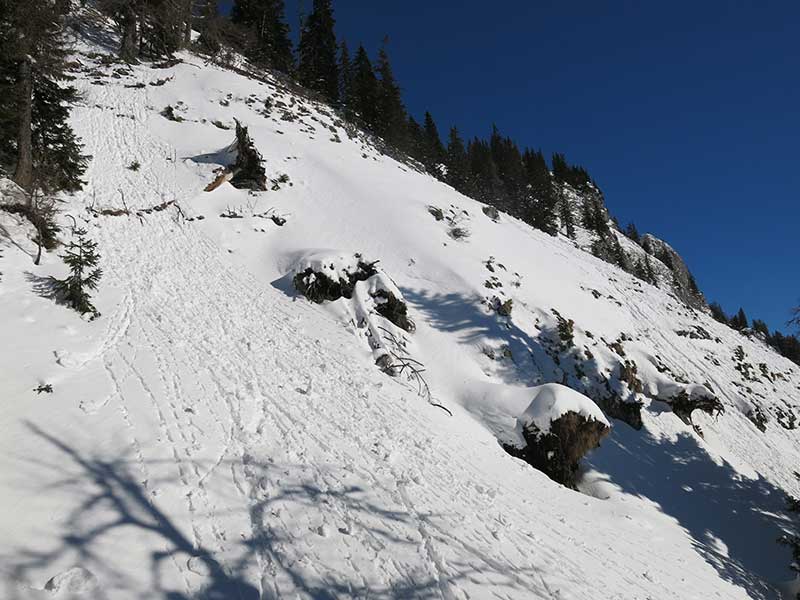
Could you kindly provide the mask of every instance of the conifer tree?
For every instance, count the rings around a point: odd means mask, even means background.
[[[767,325],[763,320],[757,319],[753,319],[752,324],[752,328],[756,331],[762,333],[765,337],[769,337],[769,329]]]
[[[576,233],[574,219],[570,206],[560,187],[557,193],[559,197],[559,206],[560,208],[559,213],[561,224],[565,231],[567,237],[574,240],[576,237]]]
[[[359,46],[352,64],[352,71],[350,83],[350,93],[347,102],[355,115],[363,120],[367,127],[374,131],[378,118],[378,100],[379,94],[378,81],[367,53],[363,46]]]
[[[82,314],[90,313],[92,319],[99,317],[100,315],[92,303],[90,292],[96,289],[103,272],[97,266],[101,257],[96,253],[96,243],[87,237],[86,229],[78,228],[73,233],[77,239],[69,243],[62,258],[70,270],[69,276],[62,280],[53,280],[54,288],[59,297],[67,304]]]
[[[730,324],[734,329],[738,330],[742,330],[748,328],[749,323],[743,308],[740,308],[736,315],[733,316],[730,320]]]
[[[710,311],[713,318],[719,322],[724,324],[728,324],[729,320],[722,307],[718,302],[712,302],[709,306]]]
[[[60,190],[75,191],[82,186],[81,176],[85,170],[86,158],[81,155],[81,146],[68,123],[69,105],[77,99],[76,88],[63,84],[71,80],[67,70],[67,48],[64,36],[64,20],[71,4],[67,1],[32,0],[28,2],[10,2],[6,0],[0,5],[0,167],[13,175],[14,181],[32,195],[37,188],[47,193]]]
[[[327,101],[333,104],[337,104],[339,100],[339,83],[337,57],[337,44],[334,30],[335,22],[331,0],[314,0],[312,10],[305,20],[300,34],[299,51],[299,67],[298,72],[300,83],[310,89],[321,93]]]
[[[450,129],[447,148],[445,164],[447,169],[446,182],[457,190],[468,195],[467,185],[468,175],[468,164],[466,150],[463,140],[460,135],[457,128],[455,126]]]
[[[425,153],[424,162],[429,171],[439,176],[438,166],[445,162],[445,150],[438,132],[438,129],[430,112],[426,111],[424,122]]]
[[[378,83],[378,94],[377,119],[375,132],[391,144],[400,144],[405,131],[406,111],[402,100],[401,91],[395,79],[390,63],[386,47],[389,38],[385,38],[379,53],[376,71],[379,78]]]
[[[231,12],[231,21],[250,32],[254,41],[248,52],[248,57],[256,63],[267,65],[286,73],[291,73],[294,69],[294,61],[292,53],[292,46],[289,36],[289,28],[285,21],[285,5],[284,0],[235,0]]]
[[[348,117],[352,116],[351,101],[351,90],[353,74],[353,69],[349,51],[346,41],[342,40],[339,49],[339,61],[338,65],[339,85],[338,92],[341,104]]]
[[[407,124],[407,128],[405,147],[406,152],[412,157],[420,162],[424,162],[425,152],[425,135],[421,126],[413,117],[409,115]]]
[[[632,221],[627,226],[624,232],[627,237],[633,241],[638,244],[640,241],[640,235],[636,226]]]
[[[543,155],[540,151],[526,150],[523,156],[523,161],[527,178],[527,188],[529,195],[526,210],[527,221],[535,227],[551,235],[557,235],[557,221],[558,197],[555,192],[550,173]]]
[[[800,306],[799,306],[792,309],[791,312],[792,316],[788,324],[800,327]]]

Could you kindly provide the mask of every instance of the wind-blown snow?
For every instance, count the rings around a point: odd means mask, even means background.
[[[87,189],[64,204],[62,222],[68,237],[71,214],[98,242],[105,274],[95,301],[103,317],[90,323],[47,297],[47,277],[65,274],[55,252],[33,267],[32,232],[21,217],[0,211],[0,307],[4,344],[0,345],[0,540],[0,576],[4,599],[52,597],[46,582],[85,582],[84,598],[589,598],[775,598],[777,583],[791,579],[789,552],[774,540],[793,526],[784,495],[800,493],[793,471],[800,460],[796,429],[781,427],[777,410],[798,412],[799,370],[754,338],[746,338],[582,251],[564,237],[552,238],[502,214],[498,223],[483,215],[480,204],[380,153],[361,136],[351,136],[330,110],[272,83],[253,81],[183,53],[184,63],[165,70],[137,64],[118,79],[77,74],[84,101],[73,112],[72,123],[92,156]],[[315,306],[295,294],[287,280],[320,248],[336,248],[334,270],[350,267],[356,252],[380,265],[383,276],[407,301],[417,330],[401,340],[424,368],[434,401],[452,412],[430,405],[404,377],[391,378],[376,369],[373,342],[381,330],[356,315],[373,317],[368,281],[359,305]],[[518,419],[545,419],[552,385],[564,381],[581,392],[555,394],[555,413],[570,407],[605,423],[601,410],[586,399],[613,391],[644,404],[641,432],[616,421],[609,437],[588,458],[582,494],[562,488],[500,448],[517,434]],[[227,185],[204,194],[232,141],[234,117],[248,127],[277,189],[254,195]],[[704,438],[674,416],[665,402],[671,387],[712,390],[727,410],[717,419],[694,413]],[[614,377],[624,359],[635,362],[646,393],[638,395]],[[574,347],[563,352],[554,310],[574,323]],[[83,40],[78,57],[89,71],[102,47]],[[758,405],[770,419],[763,434],[746,415]],[[96,216],[89,211],[126,206],[130,217]],[[514,301],[511,316],[497,315],[491,298]],[[159,115],[167,104],[186,120],[177,124]],[[696,325],[709,333],[708,339],[678,335]],[[448,235],[453,223],[471,233],[459,242]],[[439,206],[452,220],[435,221],[427,206]],[[166,211],[138,212],[175,199]],[[53,394],[31,391],[48,382]],[[287,218],[279,228],[267,213]]]

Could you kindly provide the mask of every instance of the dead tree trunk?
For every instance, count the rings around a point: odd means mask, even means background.
[[[32,99],[33,91],[31,58],[27,56],[20,62],[19,73],[19,121],[17,139],[17,161],[13,181],[27,192],[32,192],[33,178],[32,131]]]

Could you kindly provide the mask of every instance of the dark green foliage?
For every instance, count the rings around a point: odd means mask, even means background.
[[[624,232],[627,237],[638,244],[641,238],[637,228],[635,224],[631,222],[627,226]]]
[[[735,316],[730,319],[729,323],[734,329],[738,330],[742,330],[748,328],[749,324],[748,320],[744,311],[741,307]]]
[[[524,191],[522,196],[523,204],[523,218],[534,227],[552,235],[556,235],[558,229],[556,212],[558,207],[558,196],[555,190],[547,164],[541,151],[532,151],[528,149],[523,153],[522,160],[525,171]],[[572,227],[572,234],[574,237],[574,227]]]
[[[752,324],[752,328],[753,330],[763,334],[765,336],[769,337],[769,329],[766,323],[759,319],[753,319]]]
[[[28,192],[42,189],[45,193],[79,190],[84,183],[81,179],[86,167],[86,157],[81,154],[81,146],[68,123],[69,106],[77,100],[76,89],[66,84],[72,79],[68,73],[64,21],[70,4],[62,0],[54,3],[43,0],[33,0],[29,2],[14,2],[4,0],[0,5],[0,169],[13,174],[15,182]]]
[[[564,229],[567,236],[571,239],[576,239],[576,233],[574,219],[571,208],[560,187],[555,192],[558,198],[559,214],[561,225]]]
[[[555,179],[569,184],[578,191],[585,191],[594,185],[588,173],[583,167],[575,165],[570,165],[563,154],[559,153],[554,153],[552,157],[552,169]]]
[[[256,148],[248,133],[247,127],[243,126],[236,120],[237,159],[232,169],[234,174],[230,182],[234,187],[256,191],[267,191],[267,179],[262,156]]]
[[[424,134],[424,147],[423,162],[430,172],[439,175],[438,167],[446,161],[446,153],[440,138],[436,124],[431,114],[426,112],[423,126]]]
[[[337,58],[337,44],[334,28],[335,22],[331,0],[314,0],[312,10],[305,20],[302,27],[298,49],[299,53],[299,63],[298,72],[300,83],[310,89],[321,93],[329,103],[338,104],[339,100],[339,80]]]
[[[353,70],[348,46],[344,40],[340,43],[338,68],[339,80],[339,92],[340,104],[349,118],[353,118],[350,103],[352,99],[351,92]]]
[[[91,301],[90,291],[94,291],[97,287],[102,274],[101,269],[97,267],[100,257],[96,251],[96,243],[87,237],[87,230],[79,228],[73,232],[74,239],[68,244],[62,258],[70,270],[70,275],[64,280],[53,279],[54,289],[58,297],[65,303],[82,314],[90,313],[92,320],[100,316]]]
[[[398,146],[402,146],[406,130],[406,110],[402,100],[401,91],[393,73],[386,48],[386,39],[379,52],[376,70],[378,76],[377,93],[377,118],[374,127],[375,133],[384,138],[388,143]]]
[[[379,92],[378,81],[367,53],[363,46],[359,46],[352,64],[348,97],[344,99],[349,111],[357,118],[361,119],[369,129],[375,130],[378,119],[378,106]]]
[[[469,177],[469,167],[465,145],[456,127],[452,127],[449,135],[445,161],[446,169],[446,182],[463,193],[467,193]]]
[[[294,69],[294,59],[292,53],[292,46],[289,36],[289,28],[285,21],[285,9],[284,0],[236,0],[231,11],[231,21],[246,31],[250,36],[250,42],[246,47],[245,52],[249,59],[257,64],[269,66],[285,73],[291,73]]]
[[[711,316],[720,323],[727,324],[729,323],[729,320],[723,309],[720,304],[716,302],[712,302],[709,306],[711,312]]]

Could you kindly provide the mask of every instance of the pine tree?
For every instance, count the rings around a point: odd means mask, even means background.
[[[730,319],[730,325],[735,329],[740,331],[749,327],[749,323],[743,308],[740,308],[736,315]]]
[[[401,95],[401,91],[394,77],[386,48],[389,38],[385,38],[379,53],[376,71],[379,78],[378,83],[378,92],[377,119],[375,132],[391,144],[401,144],[403,136],[405,132],[406,112]]]
[[[37,188],[47,193],[60,190],[75,191],[82,186],[81,176],[85,170],[86,157],[81,155],[81,146],[68,123],[69,105],[77,100],[76,88],[64,84],[72,79],[67,72],[67,48],[64,36],[64,20],[69,8],[68,1],[33,0],[29,2],[6,2],[0,3],[0,169],[14,173],[14,181],[32,195]]]
[[[352,64],[352,72],[349,97],[346,102],[356,116],[364,122],[368,128],[374,131],[378,118],[378,99],[379,95],[378,82],[368,55],[363,46],[359,46]]]
[[[419,123],[411,116],[409,116],[406,129],[406,140],[404,149],[411,157],[421,162],[424,162],[425,152],[425,135],[423,130]]]
[[[754,331],[762,333],[765,337],[769,338],[769,329],[766,323],[762,320],[758,319],[754,319],[752,323],[752,327]]]
[[[446,182],[457,190],[468,195],[467,185],[469,169],[465,145],[456,127],[452,127],[449,134],[445,163],[447,172],[446,175]]]
[[[353,75],[353,68],[347,43],[343,40],[340,44],[338,69],[339,83],[338,91],[340,102],[348,118],[352,116],[351,97],[351,90]]]
[[[337,104],[339,100],[339,83],[337,57],[337,44],[334,29],[335,23],[331,0],[314,0],[312,11],[305,20],[300,34],[299,51],[299,79],[302,84],[310,89],[321,93],[330,104]]]
[[[426,111],[423,128],[424,128],[425,150],[424,162],[429,171],[438,177],[440,173],[438,169],[439,165],[445,162],[445,157],[446,153],[438,132],[438,129],[430,112]]]
[[[525,168],[527,183],[527,189],[529,193],[524,218],[534,227],[555,236],[558,230],[557,221],[558,197],[555,191],[549,170],[543,154],[539,151],[526,150],[523,156],[523,163]]]
[[[82,314],[90,313],[92,319],[101,316],[92,303],[90,292],[96,290],[103,271],[97,267],[100,257],[96,251],[96,243],[87,237],[86,229],[79,228],[74,231],[74,235],[77,239],[69,243],[62,258],[70,270],[70,275],[64,280],[53,280],[54,289],[60,298],[67,304]]]
[[[640,243],[640,235],[636,226],[633,222],[632,222],[627,225],[624,232],[627,237],[636,243]]]
[[[292,52],[292,46],[289,36],[289,28],[285,21],[285,5],[284,0],[235,0],[231,12],[231,21],[251,33],[253,43],[247,54],[254,63],[267,65],[285,73],[291,73],[294,69],[294,60]]]
[[[722,307],[718,302],[712,302],[709,306],[710,311],[713,318],[719,322],[724,324],[728,324],[729,320]]]
[[[792,309],[791,313],[792,317],[788,323],[795,326],[800,327],[800,306],[799,306]]]

